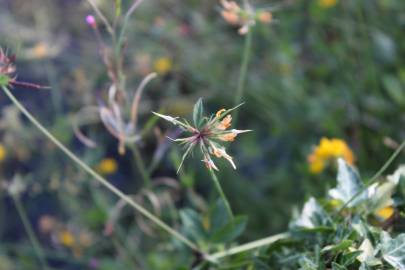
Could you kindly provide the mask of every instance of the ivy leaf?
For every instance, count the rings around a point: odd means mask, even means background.
[[[319,269],[318,265],[314,259],[307,256],[303,256],[299,261],[301,268],[298,269],[301,270],[317,270]]]
[[[351,166],[346,163],[343,159],[339,158],[338,161],[337,187],[329,191],[329,195],[334,199],[340,200],[344,203],[346,203],[354,196],[363,189],[363,184],[360,179],[360,177],[356,170]],[[352,207],[357,205],[361,202],[367,199],[367,191],[365,191],[355,199],[348,204],[348,207]]]
[[[197,127],[198,128],[200,124],[202,119],[203,119],[203,105],[202,98],[199,98],[197,102],[195,104],[193,110],[193,120],[195,127]]]
[[[305,203],[305,204],[302,211],[300,216],[293,222],[291,226],[294,227],[298,227],[309,228],[311,229],[325,225],[327,220],[329,220],[329,218],[326,213],[316,200],[312,197]]]
[[[381,248],[381,252],[385,261],[386,261],[392,266],[397,269],[405,269],[405,234],[401,234],[396,237],[397,238],[391,239],[386,239],[386,241],[382,244]]]

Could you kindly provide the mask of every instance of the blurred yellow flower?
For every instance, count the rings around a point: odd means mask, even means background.
[[[319,0],[319,2],[318,2],[321,7],[324,8],[330,8],[336,5],[337,4],[337,0]]]
[[[387,206],[389,207],[385,207],[379,210],[375,213],[376,216],[384,220],[385,220],[391,217],[394,213],[395,212],[393,207],[391,206]]]
[[[67,231],[63,231],[59,234],[58,239],[61,244],[67,247],[72,247],[75,243],[75,239],[72,233],[66,230]]]
[[[319,144],[308,157],[309,167],[310,172],[317,174],[323,171],[326,166],[330,160],[334,160],[340,157],[344,159],[348,164],[353,165],[354,161],[354,157],[353,153],[348,145],[343,140],[334,138],[330,139],[326,138],[322,138]]]
[[[118,168],[118,164],[116,160],[112,158],[106,158],[102,160],[101,161],[97,166],[97,171],[102,174],[107,175],[112,174],[116,172]]]
[[[6,157],[6,153],[7,155],[5,147],[1,144],[0,145],[0,162],[4,160]]]
[[[166,57],[160,57],[162,58],[158,58],[154,63],[154,71],[158,73],[159,74],[163,75],[167,73],[172,69],[173,65],[172,60]]]

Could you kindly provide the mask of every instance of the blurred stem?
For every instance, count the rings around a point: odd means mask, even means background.
[[[31,123],[35,126],[51,141],[63,152],[77,165],[91,176],[106,188],[126,202],[148,219],[152,221],[156,225],[171,235],[191,249],[197,252],[207,259],[209,259],[206,254],[202,251],[192,242],[184,236],[169,226],[142,206],[134,201],[128,196],[111,184],[104,178],[96,172],[79,158],[57,139],[30,113],[26,109],[15,97],[8,89],[9,88],[3,86],[2,88],[4,92],[8,97],[15,105],[28,119]]]
[[[215,253],[210,255],[211,258],[215,260],[225,257],[248,251],[254,249],[261,248],[259,247],[267,246],[281,239],[284,239],[290,237],[289,233],[281,233],[279,234],[278,234],[261,239],[251,242],[238,246],[232,248],[227,250]]]
[[[246,35],[244,45],[243,56],[239,74],[239,78],[238,82],[237,91],[235,96],[234,105],[235,106],[239,105],[242,101],[242,100],[244,93],[244,88],[246,80],[248,64],[249,64],[251,52],[252,42],[252,30],[250,29]],[[236,124],[238,116],[238,111],[236,111],[234,115],[234,123]]]
[[[229,218],[233,221],[234,218],[233,213],[228,200],[227,199],[224,193],[220,183],[215,173],[212,169],[209,169],[211,177],[219,194],[225,205],[226,209],[228,213]]]
[[[147,188],[151,188],[152,184],[149,173],[148,172],[144,163],[140,152],[136,144],[132,144],[131,143],[130,148],[133,154],[136,164],[143,179],[145,187]]]
[[[362,189],[355,194],[345,203],[342,206],[337,213],[339,214],[353,201],[366,190],[369,186],[377,181],[382,174],[395,159],[405,148],[405,139],[401,144],[396,150],[384,164],[370,179],[366,184],[363,189]]]
[[[10,197],[12,197],[18,213],[22,221],[24,228],[37,255],[39,261],[42,266],[43,269],[49,269],[49,267],[47,264],[44,253],[40,244],[29,221],[27,214],[24,207],[19,198],[18,195],[13,195]]]

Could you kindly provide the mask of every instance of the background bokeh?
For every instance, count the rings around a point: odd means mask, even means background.
[[[271,8],[274,17],[272,24],[257,24],[252,30],[252,48],[243,100],[245,104],[239,110],[238,129],[254,129],[228,147],[238,166],[237,172],[224,162],[218,162],[221,169],[218,175],[235,211],[249,216],[248,226],[241,240],[251,240],[285,230],[293,210],[309,196],[322,196],[327,188],[334,185],[336,169],[332,166],[318,175],[311,174],[308,168],[307,157],[322,137],[341,138],[349,144],[356,157],[355,164],[367,179],[386,161],[396,144],[405,139],[405,2],[394,0],[340,0],[336,1],[298,0],[251,1],[256,8]],[[50,86],[51,90],[13,89],[14,93],[46,127],[87,163],[101,172],[115,185],[128,194],[138,194],[143,183],[130,152],[119,156],[116,141],[98,122],[83,127],[87,135],[99,144],[95,149],[86,148],[75,136],[72,123],[78,118],[77,113],[83,108],[97,105],[108,89],[108,79],[98,51],[96,38],[84,18],[93,11],[85,0],[0,0],[0,46],[17,55],[18,79]],[[95,258],[119,265],[113,258],[121,240],[135,250],[142,241],[147,263],[151,269],[169,269],[155,264],[165,259],[146,251],[152,249],[165,249],[165,245],[155,245],[166,234],[154,231],[146,235],[132,219],[133,213],[128,208],[122,213],[123,237],[112,241],[104,232],[110,209],[117,203],[116,199],[77,168],[17,112],[4,95],[0,95],[0,143],[6,151],[0,163],[0,184],[4,187],[14,179],[21,179],[25,188],[21,200],[40,240],[54,259],[54,266],[63,269],[81,269]],[[215,112],[223,107],[232,107],[242,58],[244,38],[220,16],[219,1],[168,0],[162,1],[145,1],[135,13],[128,28],[125,64],[129,90],[133,91],[148,72],[156,71],[160,76],[149,84],[142,99],[140,110],[140,126],[148,123],[152,116],[151,111],[163,111],[167,114],[190,117],[193,104],[202,96],[208,112]],[[175,175],[182,149],[170,143],[151,174],[154,181],[165,180],[176,183],[176,196],[171,196],[161,215],[169,221],[176,223],[177,215],[173,209],[210,202],[214,197],[211,180],[198,156],[187,160],[180,176]],[[4,188],[0,195],[0,269],[13,269],[13,258],[18,257],[23,269],[32,269],[33,252],[12,200]],[[149,165],[156,158],[156,149],[162,149],[159,140],[171,127],[159,121],[155,128],[148,129],[139,146],[144,162]],[[109,17],[114,16],[110,1],[98,0],[98,4]],[[43,227],[46,222],[59,229],[57,234],[45,232]],[[81,245],[69,245],[69,236],[74,238]],[[391,168],[404,161],[403,156]],[[124,8],[132,2],[123,0]]]

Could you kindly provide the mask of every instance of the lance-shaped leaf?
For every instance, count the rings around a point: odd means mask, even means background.
[[[357,196],[353,201],[352,198],[358,194],[363,188],[363,183],[362,183],[359,175],[355,169],[351,166],[346,163],[343,159],[339,158],[338,161],[337,187],[329,191],[330,196],[335,199],[340,200],[344,203],[346,203],[352,200],[348,205],[349,208],[355,206],[367,198],[367,190]]]
[[[193,110],[193,120],[195,127],[197,127],[198,128],[201,124],[203,117],[203,105],[202,98],[199,98],[197,102],[195,104]]]

